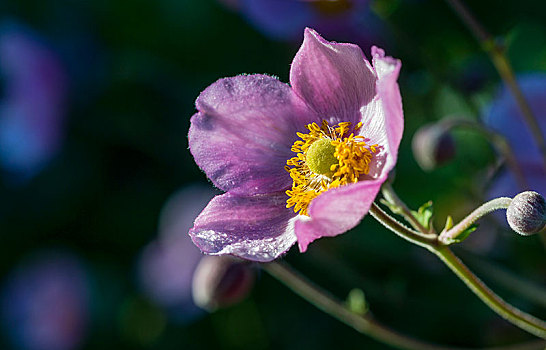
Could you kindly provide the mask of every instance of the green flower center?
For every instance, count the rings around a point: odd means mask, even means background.
[[[333,155],[336,149],[332,142],[329,138],[324,138],[315,141],[311,145],[306,152],[306,156],[305,160],[307,165],[312,172],[322,175],[330,177],[332,176],[333,172],[331,169],[332,165],[338,164],[338,159]]]

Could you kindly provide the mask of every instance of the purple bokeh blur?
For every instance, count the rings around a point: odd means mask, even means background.
[[[209,311],[236,303],[245,297],[254,285],[255,271],[248,262],[232,257],[205,256],[193,243],[188,233],[195,219],[213,197],[218,193],[209,186],[198,184],[193,184],[181,189],[172,195],[163,207],[160,217],[158,238],[144,248],[138,260],[138,280],[144,293],[154,302],[166,310],[173,320],[182,323],[191,322],[203,314],[205,309]]]
[[[527,183],[526,188],[522,188],[517,183],[513,173],[506,167],[492,182],[488,190],[488,197],[513,196],[524,190],[533,190],[546,196],[546,166],[543,162],[541,155],[517,104],[509,90],[505,86],[499,92],[485,114],[485,123],[494,130],[505,136],[512,148]],[[546,73],[530,73],[518,76],[518,82],[534,113],[543,134],[546,138]]]
[[[384,29],[380,20],[370,11],[370,0],[241,0],[237,1],[220,0],[232,8],[238,10],[249,23],[267,36],[275,40],[299,42],[305,27],[313,28],[329,39],[350,42],[358,44],[365,49],[376,43],[379,37],[384,34]]]
[[[30,30],[14,23],[4,23],[0,28],[0,75],[4,93],[0,101],[0,167],[7,171],[16,175],[18,179],[27,179],[38,173],[51,159],[60,148],[63,131],[63,121],[67,86],[65,72],[58,57],[46,43]]]
[[[81,261],[72,254],[61,251],[47,251],[33,254],[15,267],[4,280],[2,295],[2,325],[5,334],[15,348],[23,350],[69,350],[78,348],[82,343],[85,337],[88,324],[89,306],[89,283],[86,271]]]
[[[142,252],[138,264],[138,277],[141,287],[148,297],[171,313],[174,319],[183,322],[191,321],[203,311],[194,304],[192,297],[192,283],[194,271],[203,255],[190,239],[187,233],[193,224],[194,219],[216,193],[208,186],[195,184],[184,188],[173,194],[162,209],[159,225],[159,235],[157,239],[147,245]]]

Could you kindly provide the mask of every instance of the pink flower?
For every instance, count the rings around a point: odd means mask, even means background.
[[[403,130],[403,111],[397,80],[401,62],[385,55],[383,50],[373,47],[371,65],[357,45],[325,41],[315,30],[306,29],[303,43],[292,63],[289,86],[272,77],[264,75],[243,75],[218,80],[201,93],[196,102],[198,113],[192,117],[189,138],[190,149],[197,163],[216,187],[226,192],[213,198],[196,220],[190,234],[195,244],[204,252],[210,254],[230,254],[255,261],[270,261],[285,252],[297,241],[301,252],[305,251],[309,243],[321,237],[338,235],[356,226],[368,211],[388,173],[394,167]]]

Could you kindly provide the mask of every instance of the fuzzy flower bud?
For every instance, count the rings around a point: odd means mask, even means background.
[[[201,308],[211,311],[221,307],[229,306],[240,301],[246,297],[253,286],[256,272],[252,267],[249,262],[229,256],[206,256],[201,259],[194,273],[192,288],[194,303]]]
[[[420,128],[413,137],[412,148],[415,159],[421,168],[426,171],[430,171],[440,165],[445,163],[453,158],[455,154],[455,145],[452,136],[439,124],[429,124]]]
[[[531,235],[539,232],[546,226],[546,201],[542,195],[533,191],[527,191],[521,193],[514,197],[506,213],[508,223],[513,230],[522,235]]]

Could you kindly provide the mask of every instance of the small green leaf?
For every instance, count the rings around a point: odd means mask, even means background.
[[[385,199],[380,199],[380,203],[381,203],[388,207],[391,212],[395,214],[403,214],[403,209],[393,203],[390,202]]]
[[[453,226],[453,220],[451,216],[449,215],[446,219],[446,221],[445,226],[443,231],[447,231],[451,229]]]
[[[429,201],[421,206],[417,211],[412,211],[412,213],[417,220],[418,220],[421,225],[427,229],[431,228],[430,223],[433,216],[433,205],[432,201]]]
[[[478,225],[479,224],[473,224],[463,231],[458,235],[451,240],[451,242],[456,243],[462,242],[464,240],[474,231],[477,229]]]
[[[350,291],[345,302],[348,309],[354,313],[361,315],[367,314],[369,308],[363,291],[361,289],[355,288]]]

